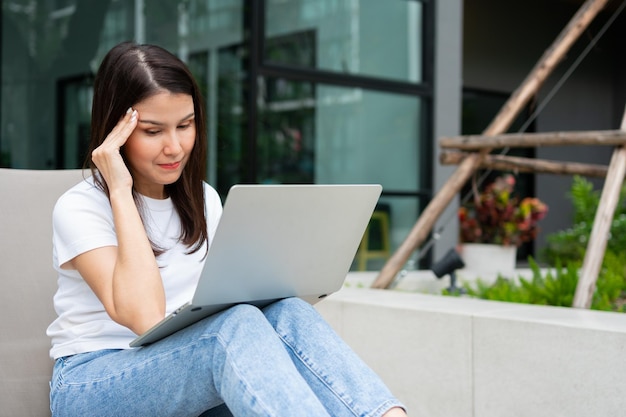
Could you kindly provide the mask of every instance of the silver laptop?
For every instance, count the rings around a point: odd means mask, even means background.
[[[204,318],[237,304],[245,303],[263,307],[279,299],[297,296],[313,304],[341,288],[382,190],[381,185],[235,185],[230,190],[225,202],[222,216],[208,254],[193,299],[131,342],[131,348],[152,343]]]

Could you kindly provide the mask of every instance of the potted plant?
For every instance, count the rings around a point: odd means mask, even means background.
[[[479,192],[475,183],[473,184],[474,198],[471,203],[462,205],[459,209],[458,214],[460,229],[461,254],[466,265],[466,269],[478,272],[503,273],[512,272],[515,268],[516,251],[519,246],[534,239],[539,231],[538,222],[545,217],[549,207],[537,198],[528,197],[520,199],[512,194],[515,184],[515,178],[511,173],[498,177]]]

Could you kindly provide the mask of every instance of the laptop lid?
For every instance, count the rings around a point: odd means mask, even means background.
[[[195,293],[191,302],[133,341],[130,346],[138,346],[154,342],[208,316],[238,303],[249,303],[261,307],[281,298],[297,296],[312,304],[341,288],[382,190],[380,185],[310,185],[236,185],[231,188],[226,199],[222,216],[209,250]]]
[[[307,298],[323,296],[338,290],[343,284],[382,189],[381,185],[237,185],[232,187],[225,202],[223,214],[210,249],[200,281],[193,299],[193,305],[208,305],[216,303],[232,303],[297,296]]]

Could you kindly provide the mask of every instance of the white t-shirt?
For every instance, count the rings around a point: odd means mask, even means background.
[[[49,354],[54,359],[68,355],[104,349],[126,349],[136,336],[131,330],[113,321],[106,312],[101,302],[76,270],[61,269],[60,266],[87,251],[106,246],[118,246],[110,203],[106,194],[94,185],[92,178],[88,178],[69,190],[58,199],[53,212],[53,265],[58,274],[58,289],[54,297],[54,307],[59,317],[48,327],[47,333],[53,343]],[[170,199],[156,200],[142,196],[145,214],[144,221],[150,237],[159,247],[167,250],[157,258],[166,295],[166,313],[169,314],[192,298],[203,266],[206,246],[192,254],[186,254],[190,249],[178,241],[181,228],[180,219]],[[213,239],[222,210],[221,201],[216,191],[205,182],[204,186],[209,242]]]

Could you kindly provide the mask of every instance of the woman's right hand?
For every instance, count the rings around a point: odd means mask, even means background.
[[[120,153],[120,149],[126,142],[136,127],[138,115],[136,110],[129,108],[125,115],[121,119],[101,144],[92,153],[92,160],[96,166],[105,181],[110,192],[121,189],[131,189],[133,184],[132,177]]]
[[[101,144],[92,153],[92,159],[107,185],[117,240],[117,245],[100,247],[80,254],[70,261],[72,267],[77,270],[99,299],[112,320],[130,329],[137,334],[143,333],[163,318],[166,310],[165,293],[158,265],[144,226],[131,192],[133,181],[131,174],[120,153],[120,148],[127,142],[138,122],[138,112],[131,109],[120,120]]]

